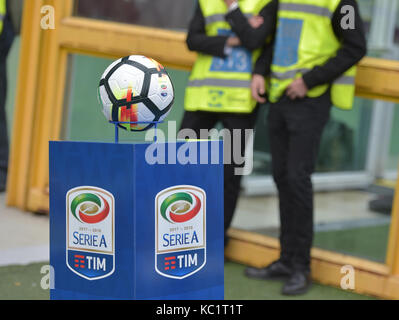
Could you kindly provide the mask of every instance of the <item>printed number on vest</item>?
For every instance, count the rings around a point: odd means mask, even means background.
[[[234,72],[251,73],[252,69],[251,67],[252,63],[252,59],[251,52],[246,49],[242,47],[233,47],[230,55],[225,58],[214,57],[212,60],[212,64],[210,70],[214,72]],[[234,36],[234,34],[231,30],[219,29],[218,31],[218,35]]]
[[[287,67],[296,64],[298,61],[298,51],[301,35],[303,24],[303,20],[296,19],[280,18],[278,25],[273,64],[279,66]]]

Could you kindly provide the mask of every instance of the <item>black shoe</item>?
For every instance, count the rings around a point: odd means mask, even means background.
[[[278,260],[263,268],[259,268],[249,267],[245,269],[245,275],[251,278],[277,280],[284,280],[288,279],[291,275],[292,271],[290,267],[283,263],[279,260]]]
[[[296,295],[305,294],[309,289],[311,285],[310,271],[301,271],[295,270],[292,274],[291,276],[284,285],[282,290],[282,294],[285,295]]]

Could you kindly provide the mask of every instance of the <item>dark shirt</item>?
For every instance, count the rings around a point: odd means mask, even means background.
[[[11,46],[12,42],[14,38],[14,34],[13,27],[11,19],[8,8],[9,8],[8,4],[8,0],[7,2],[6,15],[4,18],[3,23],[3,29],[0,35],[0,56],[3,60],[6,57]]]
[[[224,58],[225,56],[224,50],[228,36],[223,35],[213,36],[207,36],[205,30],[205,19],[199,5],[197,5],[194,15],[190,23],[186,40],[189,50],[199,52],[210,55]],[[240,10],[236,10],[226,15],[226,20],[231,24],[236,20],[230,18],[238,16],[239,21],[245,20],[245,25],[241,24],[237,26],[233,24],[232,28],[235,33],[236,29],[240,32],[235,34],[240,38],[243,47],[244,47],[251,51],[261,47],[265,42],[267,37],[273,33],[276,24],[271,21],[273,11],[268,8],[267,4],[259,13],[267,22],[255,30],[249,25],[247,19]]]
[[[332,18],[332,25],[334,33],[337,38],[341,42],[341,46],[338,50],[335,56],[330,59],[323,65],[316,66],[311,70],[304,74],[303,78],[308,88],[309,89],[322,84],[330,83],[340,76],[351,67],[356,64],[364,57],[367,52],[367,48],[363,22],[360,16],[358,6],[356,0],[342,0],[333,15]],[[272,56],[273,52],[271,47],[266,47],[256,63],[253,73],[267,75],[270,73],[270,66],[272,62]],[[343,29],[341,26],[341,19],[345,16],[341,12],[341,8],[347,5],[352,6],[355,10],[355,29]],[[269,13],[277,17],[278,4],[278,0],[273,0],[273,5],[268,7],[275,12]],[[237,20],[237,24],[244,24],[245,20],[241,19],[240,23]],[[276,22],[277,18],[272,21]],[[235,32],[239,32],[238,28]],[[234,11],[240,11],[238,9]]]
[[[260,48],[264,46],[268,46],[266,40],[274,36],[276,27],[276,23],[277,1],[271,1],[258,13],[264,20],[264,22],[259,28],[255,29],[251,27],[247,19],[239,8],[230,12],[226,15],[226,19],[229,24],[234,32],[240,39],[243,46],[250,50],[254,50]]]

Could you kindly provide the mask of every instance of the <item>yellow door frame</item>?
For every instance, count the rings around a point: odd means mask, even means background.
[[[185,42],[185,33],[111,22],[101,21],[73,16],[73,0],[30,0],[25,2],[23,18],[20,60],[18,78],[7,190],[7,204],[25,210],[48,213],[49,207],[48,180],[48,141],[60,139],[66,80],[68,54],[74,53],[111,58],[115,58],[132,54],[141,54],[150,56],[170,67],[186,70],[190,70],[196,57],[194,53],[188,51]],[[312,252],[312,263],[313,277],[322,283],[339,286],[342,277],[341,266],[348,264],[355,268],[355,291],[380,297],[399,299],[399,182],[398,180],[392,215],[386,265],[315,248]],[[360,62],[356,79],[356,96],[391,101],[399,103],[399,62],[366,57]],[[232,229],[230,233],[232,239],[226,251],[227,256],[233,260],[256,266],[264,266],[278,256],[279,246],[276,239],[240,230]],[[55,29],[43,30],[40,26],[41,17],[40,9],[45,5],[52,5],[55,10]]]

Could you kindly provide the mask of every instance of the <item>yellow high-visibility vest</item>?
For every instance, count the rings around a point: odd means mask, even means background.
[[[341,0],[279,0],[277,33],[275,43],[273,62],[271,68],[271,73],[269,93],[269,100],[276,103],[294,79],[298,78],[315,66],[322,65],[335,55],[341,44],[334,34],[331,19]],[[355,90],[355,85],[356,66],[353,66],[331,84],[317,86],[308,91],[307,97],[317,97],[323,94],[331,85],[331,98],[334,106],[344,109],[352,109]]]
[[[3,27],[3,23],[6,13],[6,0],[0,0],[0,34],[2,33]]]
[[[231,54],[225,59],[204,54],[199,53],[190,75],[188,84],[185,95],[185,109],[189,111],[198,111],[248,113],[252,112],[256,105],[256,101],[251,96],[251,92],[250,88],[252,68],[260,54],[260,48],[251,52],[243,47],[232,48]],[[206,35],[210,36],[223,35],[233,35],[230,25],[224,20],[228,10],[224,0],[199,0],[199,4],[205,19],[205,27]],[[240,8],[246,17],[253,15],[257,15],[271,0],[243,0],[239,2]]]

